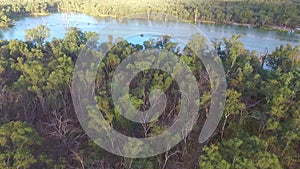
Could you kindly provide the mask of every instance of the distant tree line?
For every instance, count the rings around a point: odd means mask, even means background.
[[[69,12],[77,12],[86,13],[93,16],[102,17],[106,17],[108,16],[117,18],[129,15],[129,14],[146,13],[164,13],[172,15],[178,18],[192,22],[207,21],[212,21],[218,23],[231,23],[248,24],[260,27],[273,27],[290,28],[294,29],[300,27],[300,2],[292,0],[253,0],[237,1],[215,0],[200,1],[196,0],[167,0],[163,1],[155,0],[143,0],[139,1],[133,0],[124,1],[112,0],[105,0],[101,1],[95,0],[87,0],[83,2],[78,0],[56,0],[52,1],[48,0],[17,0],[15,1],[3,1],[0,5],[0,26],[8,26],[14,20],[21,16],[35,14],[45,14],[62,11]]]
[[[227,99],[223,116],[219,126],[205,145],[198,143],[199,132],[209,110],[211,97],[209,78],[202,64],[193,51],[199,46],[199,42],[204,42],[203,38],[197,34],[193,36],[188,44],[195,48],[184,48],[181,53],[177,48],[177,44],[167,36],[159,40],[150,39],[141,44],[133,44],[121,39],[115,40],[110,35],[107,42],[97,45],[98,51],[110,49],[99,68],[95,84],[96,99],[100,110],[108,121],[116,130],[137,137],[147,137],[158,134],[171,124],[177,113],[176,107],[182,97],[177,91],[176,84],[171,76],[164,72],[147,70],[138,74],[133,80],[130,86],[131,92],[130,100],[137,109],[144,110],[148,107],[147,99],[149,92],[147,88],[163,88],[168,100],[166,108],[159,119],[146,125],[136,124],[122,118],[113,105],[109,87],[114,71],[121,61],[129,55],[138,51],[142,53],[148,49],[159,49],[173,53],[189,66],[199,83],[199,91],[201,95],[198,124],[189,136],[172,149],[162,154],[146,159],[132,159],[120,157],[109,153],[95,145],[88,137],[80,126],[74,110],[70,92],[72,76],[75,62],[79,53],[89,38],[97,34],[90,32],[83,32],[77,28],[70,28],[64,39],[54,39],[48,43],[44,41],[49,35],[49,30],[42,26],[26,31],[26,41],[12,40],[0,40],[0,168],[20,168],[24,169],[45,168],[60,168],[105,169],[109,168],[122,169],[158,169],[231,168],[256,168],[260,169],[299,168],[300,164],[300,68],[299,47],[294,48],[289,45],[278,47],[274,52],[266,54],[260,57],[244,48],[243,44],[239,41],[240,35],[234,35],[230,38],[214,42],[215,47],[222,61],[225,70],[227,81]],[[95,117],[94,110],[89,110],[88,117]],[[83,72],[83,78],[89,76],[89,71]],[[138,145],[133,145],[138,148],[127,151],[139,151]],[[96,127],[94,122],[89,125]],[[165,60],[159,60],[162,65]]]

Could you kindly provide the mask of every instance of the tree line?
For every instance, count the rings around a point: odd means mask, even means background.
[[[161,133],[169,126],[177,115],[177,106],[183,96],[178,92],[178,87],[173,78],[167,73],[156,70],[147,70],[140,73],[134,78],[130,85],[130,100],[135,107],[140,110],[146,110],[149,105],[148,101],[149,91],[144,89],[164,89],[167,99],[167,106],[159,119],[148,124],[143,125],[132,122],[121,117],[114,107],[110,93],[110,86],[113,73],[121,62],[130,54],[141,52],[141,54],[148,49],[157,49],[170,52],[179,57],[191,69],[199,84],[199,92],[201,93],[199,117],[198,122],[189,136],[172,149],[162,154],[147,159],[132,159],[120,157],[107,152],[94,144],[85,133],[79,123],[75,113],[71,96],[71,86],[73,70],[77,57],[89,38],[97,34],[92,32],[83,32],[77,28],[70,28],[63,39],[54,38],[48,42],[44,41],[49,35],[49,29],[42,26],[26,31],[26,41],[14,40],[0,40],[0,168],[106,168],[126,169],[131,168],[161,169],[222,168],[256,168],[260,169],[287,168],[300,168],[300,162],[300,70],[300,62],[299,47],[294,48],[289,45],[277,47],[275,51],[259,57],[253,52],[246,50],[240,41],[241,35],[233,35],[231,38],[213,42],[224,67],[228,86],[224,114],[220,123],[213,135],[205,144],[198,144],[198,138],[201,127],[207,116],[210,105],[211,95],[209,78],[203,65],[193,51],[200,50],[198,42],[204,42],[203,38],[197,34],[193,36],[185,49],[179,50],[176,42],[171,41],[170,37],[166,36],[159,40],[150,39],[141,44],[133,44],[109,35],[107,42],[95,45],[99,51],[110,49],[99,68],[95,84],[95,90],[97,103],[101,112],[115,129],[122,133],[136,137],[147,137]],[[88,117],[95,117],[95,112],[91,109],[88,113]],[[82,77],[88,77],[90,72],[83,72]],[[100,132],[104,129],[93,126]],[[161,58],[167,57],[162,51]],[[131,149],[127,151],[140,151],[137,149]],[[159,63],[164,64],[163,58]]]
[[[100,17],[111,17],[118,18],[139,13],[163,13],[175,16],[179,19],[186,20],[192,22],[200,22],[211,21],[217,23],[222,23],[233,24],[231,23],[247,24],[259,27],[275,27],[295,29],[300,27],[300,18],[298,17],[300,14],[300,5],[299,1],[289,0],[258,0],[236,1],[212,0],[205,1],[191,0],[168,0],[164,1],[152,0],[143,0],[139,1],[131,0],[127,1],[107,0],[100,1],[94,0],[88,0],[83,3],[78,0],[65,0],[67,1],[57,0],[53,1],[47,0],[18,0],[14,1],[2,1],[0,5],[0,26],[7,26],[17,19],[21,16],[36,14],[47,14],[57,12],[79,12],[86,13],[93,16]]]

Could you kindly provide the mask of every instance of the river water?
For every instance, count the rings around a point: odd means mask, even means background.
[[[195,33],[196,29],[206,36],[210,40],[221,39],[224,37],[228,38],[234,34],[242,34],[241,42],[243,42],[246,49],[255,50],[261,53],[267,50],[271,51],[282,44],[290,44],[294,46],[300,45],[300,35],[291,33],[282,33],[275,31],[269,31],[253,28],[231,25],[205,24],[201,23],[196,25],[178,21],[158,22],[160,21],[149,21],[145,19],[131,19],[124,22],[119,22],[113,19],[98,19],[84,14],[74,13],[57,13],[46,16],[36,17],[26,17],[15,22],[13,27],[1,29],[3,35],[2,39],[14,39],[25,40],[25,30],[37,27],[39,25],[44,25],[50,29],[50,37],[46,40],[50,40],[54,37],[59,38],[63,38],[68,27],[77,27],[84,31],[93,31],[102,33],[106,31],[107,34],[113,34],[115,38],[119,36],[127,35],[126,39],[133,43],[140,43],[152,37],[153,38],[157,36],[157,34],[167,34],[179,39],[187,38],[191,34]]]

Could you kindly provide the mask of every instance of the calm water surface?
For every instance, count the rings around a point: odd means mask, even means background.
[[[113,34],[115,38],[119,36],[124,36],[126,33],[126,39],[131,42],[136,43],[140,43],[151,38],[155,38],[159,36],[156,34],[167,34],[173,36],[178,39],[183,39],[188,40],[190,35],[197,32],[195,28],[196,27],[210,40],[221,39],[224,37],[228,38],[233,34],[242,34],[243,36],[241,39],[247,49],[251,50],[255,50],[259,52],[264,52],[266,49],[271,51],[282,44],[290,44],[294,46],[300,45],[300,35],[285,33],[281,33],[274,31],[269,31],[252,28],[230,25],[200,24],[194,25],[177,21],[164,22],[154,21],[149,21],[141,19],[134,19],[124,22],[120,22],[110,19],[98,19],[84,14],[64,13],[58,13],[47,16],[37,17],[27,17],[21,20],[15,22],[15,26],[7,29],[2,29],[3,37],[2,39],[14,39],[25,40],[25,31],[23,30],[34,28],[41,24],[42,24],[49,28],[51,36],[48,40],[50,40],[54,37],[59,38],[64,38],[67,28],[72,27],[77,27],[84,31],[92,31],[99,32],[103,34]],[[108,25],[111,29],[107,29]],[[139,36],[143,33],[143,37]]]

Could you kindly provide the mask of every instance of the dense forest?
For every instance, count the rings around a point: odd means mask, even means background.
[[[172,15],[177,17],[180,19],[195,22],[205,22],[226,23],[230,24],[235,23],[260,27],[267,27],[277,29],[294,29],[300,27],[300,2],[295,0],[249,0],[241,1],[219,0],[208,0],[204,1],[194,0],[168,0],[164,1],[154,0],[143,0],[139,1],[133,0],[124,1],[112,0],[105,0],[101,1],[95,0],[88,0],[83,3],[82,1],[78,0],[24,0],[6,1],[2,0],[0,3],[0,26],[7,26],[13,23],[14,20],[26,15],[44,15],[60,11],[69,12],[82,12],[94,16],[101,17],[108,16],[117,18],[138,13],[163,13]]]
[[[174,53],[188,65],[197,79],[201,96],[198,124],[187,138],[180,142],[177,146],[162,154],[150,158],[140,159],[131,159],[114,155],[102,149],[94,144],[85,133],[81,127],[75,113],[71,95],[71,87],[72,75],[76,59],[88,39],[97,34],[92,32],[83,32],[77,28],[70,28],[64,39],[54,39],[48,43],[44,41],[49,35],[49,29],[43,26],[39,26],[26,32],[26,41],[12,40],[0,40],[0,47],[0,164],[0,168],[76,168],[155,169],[179,169],[212,168],[226,169],[237,168],[248,168],[269,169],[280,168],[295,169],[300,167],[300,68],[299,47],[279,46],[274,52],[258,57],[255,52],[247,51],[239,40],[240,35],[234,35],[229,39],[214,42],[215,47],[222,61],[226,74],[228,88],[224,114],[218,127],[210,139],[205,144],[199,144],[198,139],[200,128],[207,116],[210,103],[210,87],[206,71],[191,49],[187,47],[181,51],[176,48],[177,44],[167,36],[159,40],[150,39],[142,44],[132,44],[124,40],[109,36],[107,42],[95,45],[99,51],[110,49],[100,67],[95,86],[97,101],[101,111],[110,123],[120,132],[137,137],[148,137],[159,133],[171,124],[176,115],[175,107],[182,97],[176,93],[177,87],[173,79],[166,73],[157,70],[141,72],[131,83],[131,102],[140,109],[145,109],[147,105],[145,98],[150,91],[143,91],[149,85],[155,88],[164,88],[168,101],[167,106],[160,119],[144,126],[124,120],[114,109],[108,86],[111,82],[112,74],[120,63],[130,54],[156,48]],[[204,41],[196,33],[188,43],[192,46]],[[88,115],[94,117],[94,112],[90,110]],[[83,72],[86,77],[89,72]],[[139,151],[137,148],[129,151]]]

